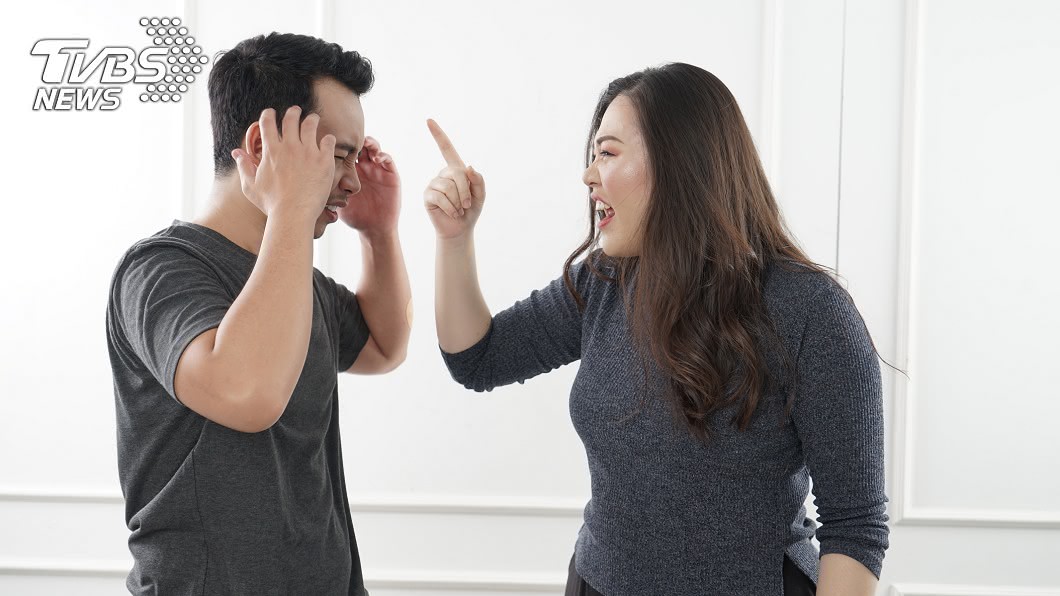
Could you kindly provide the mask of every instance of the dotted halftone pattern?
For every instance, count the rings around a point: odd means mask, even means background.
[[[182,94],[188,91],[189,86],[203,70],[209,59],[189,32],[178,17],[143,17],[138,21],[155,46],[168,48],[169,52],[166,58],[169,69],[161,82],[147,85],[139,97],[142,102],[179,102]]]

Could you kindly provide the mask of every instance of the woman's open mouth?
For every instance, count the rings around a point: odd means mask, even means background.
[[[601,201],[597,200],[595,207],[595,213],[598,220],[598,227],[602,228],[613,219],[615,214],[614,209],[607,205]]]

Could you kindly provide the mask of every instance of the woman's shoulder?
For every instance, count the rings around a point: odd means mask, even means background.
[[[846,317],[856,313],[851,296],[831,270],[821,267],[813,267],[794,261],[776,261],[767,266],[764,288],[765,298],[771,309],[795,320],[803,320],[808,316],[824,311],[835,311],[839,309]]]
[[[765,279],[764,290],[767,295],[771,294],[781,296],[786,299],[808,299],[823,292],[834,292],[842,289],[833,274],[827,269],[821,266],[812,266],[796,261],[783,259],[770,262],[766,267],[764,274]]]

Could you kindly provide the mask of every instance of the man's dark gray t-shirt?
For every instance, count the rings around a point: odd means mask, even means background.
[[[340,444],[337,375],[350,367],[370,334],[354,293],[314,268],[312,336],[303,370],[283,416],[267,431],[246,434],[210,421],[178,402],[173,388],[177,360],[193,338],[218,325],[250,276],[257,257],[210,228],[174,219],[173,225],[133,245],[121,259],[112,276],[106,322],[116,401],[118,460],[134,565],[125,583],[133,594],[364,594],[360,563],[348,505]]]

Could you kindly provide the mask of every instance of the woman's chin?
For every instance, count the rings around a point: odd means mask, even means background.
[[[625,247],[613,241],[609,241],[603,237],[600,237],[599,246],[604,255],[614,258],[618,258],[631,256],[625,248]]]

